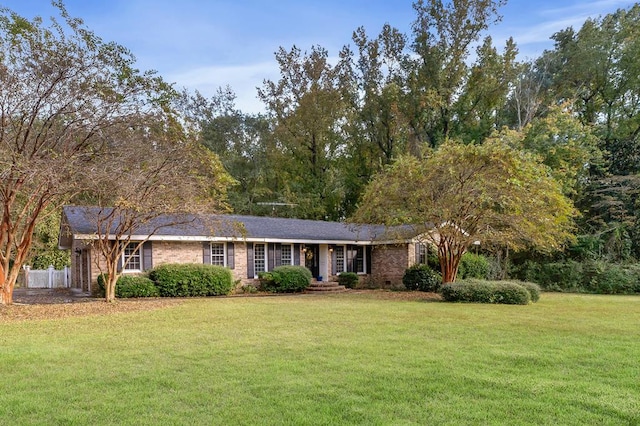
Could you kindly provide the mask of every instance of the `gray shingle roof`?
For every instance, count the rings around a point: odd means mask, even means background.
[[[343,242],[371,242],[377,240],[384,239],[386,228],[382,226],[367,225],[359,226],[336,222],[283,218],[230,215],[165,215],[160,216],[141,226],[132,233],[136,235],[149,235],[154,228],[160,227],[154,236],[168,239],[184,237],[230,237],[235,239],[262,240],[273,240]],[[95,207],[66,206],[63,210],[64,220],[69,226],[70,233],[76,235],[91,235],[96,233],[96,218],[102,210],[103,214],[108,210]],[[245,229],[241,233],[238,229],[238,223]],[[179,221],[188,223],[177,225],[171,225]]]

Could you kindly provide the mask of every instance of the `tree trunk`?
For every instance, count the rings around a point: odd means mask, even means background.
[[[110,273],[105,281],[105,300],[107,303],[111,303],[115,302],[115,289],[118,278],[118,274]]]
[[[0,304],[5,305],[9,305],[13,303],[13,286],[9,285],[6,281],[3,276],[0,276]]]
[[[13,303],[13,295],[14,285],[8,280],[6,276],[4,267],[0,263],[0,304],[5,305],[9,305]]]
[[[443,281],[444,284],[455,282],[457,275],[461,255],[447,243],[443,241],[438,248],[438,253]]]

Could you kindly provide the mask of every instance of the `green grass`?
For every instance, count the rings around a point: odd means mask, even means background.
[[[252,424],[329,425],[342,424],[392,425],[412,424],[622,424],[640,424],[640,297],[545,294],[537,304],[521,306],[458,304],[415,301],[381,300],[367,295],[346,295],[200,299],[162,310],[105,316],[3,324],[0,336],[0,424]]]

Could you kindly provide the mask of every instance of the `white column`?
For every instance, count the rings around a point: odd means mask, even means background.
[[[329,250],[327,249],[330,247],[326,244],[319,244],[319,275],[322,276],[322,281],[329,281],[329,269],[330,261]]]

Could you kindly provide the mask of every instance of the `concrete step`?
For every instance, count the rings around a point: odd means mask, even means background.
[[[310,286],[304,291],[309,292],[342,292],[347,290],[346,287],[335,282],[312,282]]]

